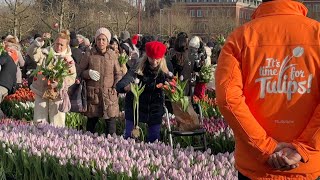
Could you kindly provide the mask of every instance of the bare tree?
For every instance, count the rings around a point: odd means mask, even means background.
[[[138,9],[134,7],[129,3],[125,1],[113,0],[111,0],[105,4],[105,11],[100,12],[100,16],[104,17],[102,23],[112,30],[111,31],[115,33],[116,34],[120,34],[121,31],[130,30],[132,30],[137,27],[137,23],[136,25],[138,14]]]
[[[69,5],[69,1],[67,0],[54,0],[56,1],[50,0],[45,0],[41,1],[41,0],[38,3],[38,8],[40,12],[38,17],[47,27],[50,31],[59,32],[63,29],[67,28],[67,22],[69,21],[68,18],[73,18],[73,16],[69,17],[67,13],[70,13]]]
[[[209,37],[213,37],[221,34],[222,35],[227,36],[236,26],[236,22],[234,18],[231,17],[235,17],[234,12],[229,9],[221,8],[215,8],[215,9],[207,13],[206,12],[206,17],[205,21],[199,23],[194,27],[198,27],[197,31],[204,34]]]
[[[138,9],[126,0],[112,0],[108,1],[96,0],[19,0],[5,0],[7,5],[4,9],[0,11],[0,22],[3,24],[8,24],[8,29],[7,26],[0,26],[0,32],[14,32],[22,35],[46,32],[56,33],[64,29],[68,29],[88,36],[92,36],[98,28],[103,26],[109,28],[114,34],[118,34],[122,31],[127,30],[131,32],[137,31],[138,27],[137,22]]]
[[[144,34],[155,35],[159,34],[160,27],[159,24],[160,24],[159,21],[160,18],[159,13],[155,14],[152,17],[150,14],[146,13],[143,16],[143,20],[141,26],[141,33]]]
[[[166,26],[164,28],[169,36],[170,35],[176,34],[183,31],[183,32],[190,33],[195,24],[194,20],[191,18],[189,14],[185,5],[183,4],[174,4],[167,13],[164,13],[165,17],[166,17],[165,20],[166,20],[164,25]]]
[[[1,15],[2,19],[6,19],[3,21],[7,22],[6,25],[9,30],[13,35],[18,37],[21,38],[22,30],[21,30],[24,25],[26,25],[26,20],[27,22],[30,18],[30,15],[28,11],[30,8],[32,4],[32,1],[22,0],[4,0],[6,7]]]

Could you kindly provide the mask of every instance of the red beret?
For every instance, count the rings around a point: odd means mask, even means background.
[[[131,40],[133,41],[131,42],[135,45],[137,45],[137,44],[139,37],[138,35],[134,35]]]
[[[163,43],[157,41],[154,41],[146,43],[145,48],[147,56],[153,59],[158,59],[163,58],[166,52],[167,48]]]

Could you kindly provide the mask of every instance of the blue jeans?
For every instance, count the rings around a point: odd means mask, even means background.
[[[155,141],[160,139],[160,134],[161,124],[157,124],[149,126],[148,127],[148,133],[147,142],[151,142],[151,143]],[[126,126],[125,129],[125,139],[129,138],[130,136],[131,138],[131,133],[133,129],[134,125],[134,122],[129,120],[126,120],[125,125]]]

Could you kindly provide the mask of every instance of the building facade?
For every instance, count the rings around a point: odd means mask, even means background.
[[[214,36],[218,34],[228,34],[230,30],[251,20],[251,15],[255,10],[262,2],[262,0],[176,0],[173,2],[180,3],[184,3],[187,10],[190,16],[194,20],[195,26],[191,33],[194,35],[198,35],[203,37],[207,36]],[[320,19],[320,0],[306,0],[302,2],[308,9],[308,17],[312,18],[319,21]],[[221,32],[221,28],[227,30],[223,33],[223,29]],[[216,27],[221,25],[220,29]],[[211,32],[215,30],[217,32]]]
[[[192,32],[193,35],[198,35],[204,37],[217,36],[215,35],[222,34],[227,35],[237,26],[249,21],[253,12],[256,8],[261,2],[261,0],[184,0],[185,2],[186,8],[190,15],[194,19],[195,27]]]
[[[320,20],[320,0],[307,0],[303,1],[303,2],[308,9],[308,17],[309,17],[318,21]]]

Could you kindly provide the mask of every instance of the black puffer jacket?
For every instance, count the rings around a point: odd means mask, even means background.
[[[16,86],[16,77],[17,67],[12,58],[7,54],[0,56],[0,64],[1,68],[0,75],[0,86],[2,86],[8,89],[8,93],[11,94],[12,92],[13,87]]]
[[[135,78],[139,78],[139,79],[142,84],[142,86],[145,85],[145,88],[139,99],[139,122],[143,122],[149,125],[160,124],[162,123],[162,117],[164,113],[164,94],[162,90],[157,88],[156,85],[160,83],[164,83],[166,78],[163,72],[158,74],[155,72],[150,70],[149,66],[147,65],[144,71],[144,76],[141,76],[134,73],[135,68],[131,68],[123,78],[117,83],[116,88],[119,93],[125,93],[124,88],[132,82],[133,82]],[[125,116],[126,120],[130,120],[133,121],[133,94],[131,91],[126,94],[125,103]]]

